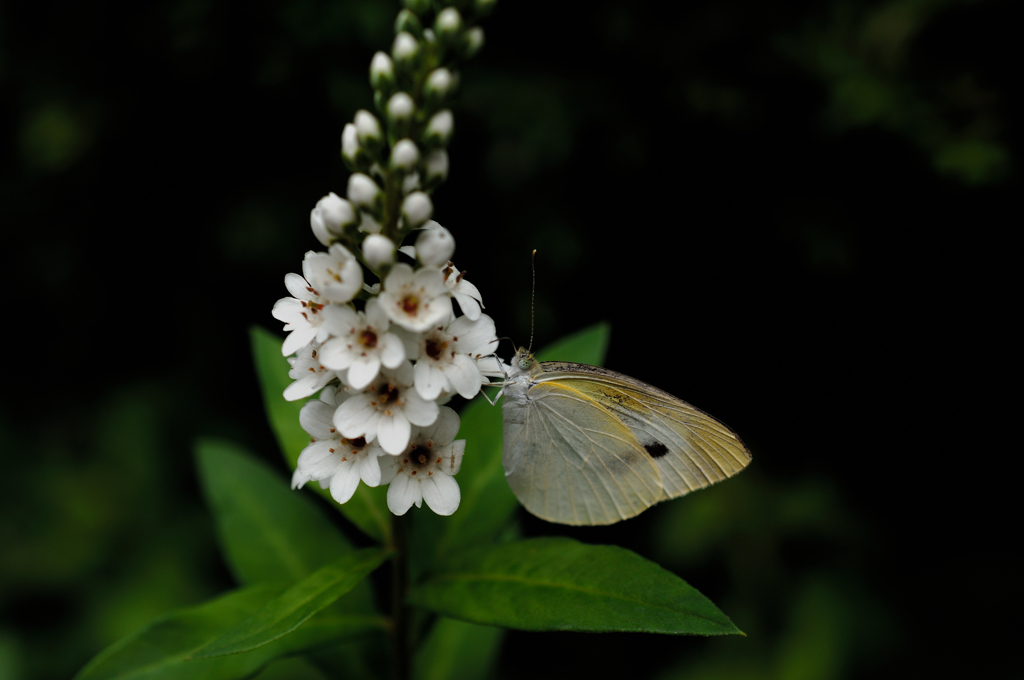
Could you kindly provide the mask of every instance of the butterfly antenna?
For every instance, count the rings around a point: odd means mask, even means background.
[[[531,330],[528,348],[528,353],[532,353],[532,345],[534,334],[535,297],[536,279],[535,257],[538,250],[534,249],[531,256],[531,271],[532,275],[531,292]]]

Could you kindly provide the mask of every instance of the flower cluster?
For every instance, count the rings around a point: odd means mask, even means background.
[[[398,515],[425,501],[437,513],[447,515],[457,510],[460,494],[453,477],[460,467],[465,443],[454,439],[459,429],[458,415],[444,404],[456,394],[471,399],[496,371],[494,322],[484,312],[480,292],[451,261],[456,246],[452,234],[433,219],[431,192],[448,177],[447,146],[453,132],[453,115],[445,105],[457,84],[453,61],[472,56],[482,44],[483,32],[450,6],[435,13],[432,29],[423,26],[432,4],[408,1],[398,18],[391,55],[378,51],[370,65],[370,79],[384,124],[373,113],[361,109],[341,133],[341,155],[351,171],[344,199],[333,192],[320,199],[309,215],[313,234],[326,250],[306,252],[301,274],[287,274],[284,282],[290,296],[277,301],[272,312],[288,333],[281,350],[290,357],[292,382],[283,394],[290,401],[320,395],[302,408],[299,421],[312,440],[299,457],[292,488],[317,480],[341,504],[351,499],[361,481],[370,486],[389,484],[388,505]],[[477,1],[474,6],[480,14],[494,3]]]

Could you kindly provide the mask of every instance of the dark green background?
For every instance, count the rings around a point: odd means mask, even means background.
[[[737,479],[610,528],[566,530],[523,516],[526,535],[566,534],[591,543],[621,543],[681,574],[729,613],[749,637],[724,640],[511,633],[501,658],[501,678],[577,675],[675,678],[1020,677],[1009,648],[1021,602],[1017,530],[1016,372],[1020,211],[1021,104],[1012,3],[897,0],[889,2],[551,2],[500,0],[479,59],[463,70],[450,181],[435,194],[436,218],[457,237],[456,263],[481,290],[500,333],[524,343],[529,333],[529,251],[538,247],[537,346],[602,319],[613,323],[608,366],[670,391],[730,423],[754,451],[754,464]],[[158,2],[7,2],[0,6],[0,192],[9,351],[0,426],[0,678],[67,678],[102,648],[171,608],[197,603],[230,586],[198,489],[190,447],[197,434],[230,436],[287,474],[263,415],[248,348],[247,326],[278,328],[269,311],[313,240],[307,216],[318,197],[346,186],[337,144],[343,124],[371,101],[366,75],[371,54],[389,46],[396,3],[381,1]]]

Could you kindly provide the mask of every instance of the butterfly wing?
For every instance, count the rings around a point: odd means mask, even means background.
[[[523,505],[533,514],[548,521],[576,525],[610,524],[636,515],[657,501],[662,495],[658,469],[633,432],[613,413],[584,393],[562,381],[546,381],[519,387],[507,394],[503,407],[503,462],[510,487]]]
[[[601,368],[564,362],[546,362],[542,379],[553,381],[605,407],[632,433],[658,469],[662,494],[658,500],[667,500],[710,485],[736,474],[750,462],[751,454],[737,435],[724,424],[689,404],[659,389],[625,375]]]

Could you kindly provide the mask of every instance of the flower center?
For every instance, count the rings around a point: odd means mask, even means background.
[[[432,360],[438,360],[441,356],[443,352],[447,347],[447,342],[439,342],[434,340],[428,339],[425,344],[425,352]]]
[[[377,335],[371,329],[366,329],[361,334],[358,341],[361,345],[369,349],[375,348],[377,344]]]
[[[382,386],[378,393],[378,400],[380,404],[387,404],[398,400],[399,393],[397,388],[390,384]]]
[[[405,313],[412,315],[416,314],[420,301],[418,297],[413,294],[406,295],[401,301],[400,305]]]

